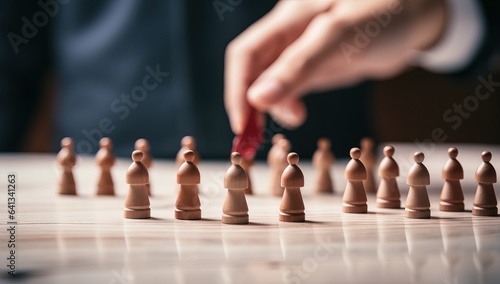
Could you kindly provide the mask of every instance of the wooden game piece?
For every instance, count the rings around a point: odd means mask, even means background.
[[[478,216],[498,216],[497,199],[494,190],[493,183],[497,182],[496,170],[490,162],[492,155],[489,151],[483,151],[481,155],[482,161],[483,161],[478,168],[475,173],[475,179],[478,185],[474,198],[473,205],[472,214]]]
[[[56,158],[57,162],[63,170],[60,176],[58,184],[58,194],[65,195],[77,195],[76,189],[76,185],[73,174],[72,170],[76,163],[76,155],[73,150],[74,143],[72,139],[68,137],[61,139],[61,149]]]
[[[146,185],[149,184],[149,176],[147,168],[142,162],[144,155],[140,150],[135,150],[132,154],[133,163],[129,167],[126,174],[126,182],[129,186],[128,192],[124,204],[124,217],[131,219],[145,219],[150,218],[150,204]]]
[[[135,142],[135,150],[140,150],[144,155],[142,162],[145,165],[149,172],[152,165],[152,157],[150,153],[150,145],[148,140],[143,138],[139,139]],[[151,196],[151,187],[149,182],[146,186],[148,195]]]
[[[442,170],[442,177],[445,181],[445,182],[440,195],[440,210],[443,211],[459,212],[464,211],[464,198],[463,191],[461,186],[460,179],[464,179],[464,173],[463,169],[461,165],[456,158],[457,158],[458,154],[458,149],[454,147],[450,147],[448,150],[449,159],[444,166]]]
[[[365,167],[361,161],[360,162],[361,150],[358,148],[351,148],[350,153],[351,159],[347,165],[345,171],[345,177],[348,181],[343,197],[343,212],[348,213],[367,213],[368,206],[367,205],[367,197],[363,182],[367,177],[367,173]]]
[[[184,163],[184,153],[186,150],[190,150],[194,152],[195,156],[193,163],[196,165],[200,164],[199,163],[199,155],[196,149],[196,141],[194,137],[192,136],[186,136],[181,139],[181,148],[178,153],[176,157],[176,162],[178,166],[179,166]]]
[[[393,157],[395,150],[393,146],[385,146],[383,151],[385,156],[379,165],[378,174],[381,179],[377,192],[377,207],[382,208],[390,208],[399,209],[401,205],[400,197],[400,193],[396,179],[399,175],[399,167],[397,163]]]
[[[374,143],[373,139],[369,138],[364,138],[360,140],[361,152],[361,156],[360,160],[366,168],[367,176],[363,183],[365,188],[366,193],[371,194],[376,193],[376,188],[374,174],[374,168],[376,161],[376,157],[374,151]]]
[[[305,215],[304,211],[305,209],[301,193],[300,188],[304,186],[304,176],[297,164],[299,160],[298,154],[294,152],[287,155],[287,160],[289,164],[285,169],[281,177],[281,186],[285,188],[281,202],[279,220],[285,222],[301,222],[305,221]]]
[[[289,140],[285,139],[283,135],[277,133],[273,138],[273,145],[269,151],[267,159],[268,164],[270,167],[270,181],[269,192],[274,196],[282,197],[284,189],[281,185],[281,176],[284,170],[288,164],[287,160],[287,156],[291,149],[291,144]],[[277,137],[281,139],[276,139]]]
[[[223,207],[222,223],[227,224],[248,224],[249,220],[247,204],[244,191],[248,186],[248,177],[244,169],[240,165],[242,158],[238,152],[233,152],[231,155],[231,160],[232,164],[227,171],[224,177],[224,187],[228,189],[228,192]]]
[[[334,193],[334,189],[332,180],[330,172],[330,168],[334,161],[334,156],[330,148],[332,144],[328,138],[320,138],[317,143],[318,148],[313,155],[312,163],[317,173],[315,182],[313,187],[313,191],[317,193],[327,193],[331,194]]]
[[[111,173],[111,169],[115,163],[115,157],[112,151],[112,143],[110,138],[105,137],[100,140],[100,148],[96,155],[96,162],[100,169],[101,170],[97,185],[97,195],[115,195],[114,189],[114,185]]]
[[[286,139],[286,136],[285,135],[281,133],[278,133],[274,135],[273,136],[271,140],[273,146],[274,145],[279,141],[282,139]]]
[[[425,219],[431,217],[430,207],[430,203],[427,191],[426,186],[430,184],[430,176],[428,170],[422,163],[425,157],[422,152],[418,152],[414,153],[415,164],[410,169],[408,174],[406,183],[410,186],[407,198],[406,200],[405,217],[416,219]]]
[[[182,163],[178,170],[176,180],[179,185],[179,189],[175,206],[175,218],[183,220],[192,220],[201,219],[201,212],[200,208],[201,206],[199,198],[197,185],[200,184],[200,173],[194,162],[196,155],[193,150],[187,150],[183,153],[184,163]]]
[[[254,164],[254,159],[250,160],[243,158],[240,164],[247,174],[248,182],[248,187],[244,190],[245,194],[250,195],[254,194],[253,193],[253,190],[251,178],[251,168]]]

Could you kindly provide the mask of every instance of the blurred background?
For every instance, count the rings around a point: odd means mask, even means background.
[[[210,159],[227,158],[233,137],[223,105],[223,73],[225,47],[234,38],[271,9],[276,1],[194,1],[59,1],[3,1],[0,5],[0,27],[3,34],[0,49],[0,94],[2,101],[0,108],[0,152],[55,152],[59,150],[59,141],[67,135],[74,138],[77,153],[92,154],[98,150],[97,141],[103,136],[112,137],[117,155],[129,156],[136,138],[150,139],[153,156],[171,158],[178,152],[180,139],[185,135],[196,136],[201,156]],[[310,117],[307,124],[294,131],[287,131],[271,122],[267,127],[266,138],[281,131],[289,137],[296,151],[308,159],[315,149],[317,138],[324,136],[331,137],[334,152],[340,157],[345,157],[351,147],[357,146],[361,137],[369,136],[380,142],[392,141],[413,143],[421,141],[500,144],[500,100],[497,89],[485,100],[478,100],[474,92],[481,82],[477,77],[491,75],[494,81],[500,81],[498,58],[492,53],[480,68],[466,74],[433,74],[420,68],[411,68],[406,72],[387,81],[369,82],[321,96],[317,94],[306,98]],[[264,158],[270,139],[266,139],[266,143],[259,153],[260,158]],[[485,1],[485,7],[499,5],[491,1]],[[465,113],[457,111],[466,106]]]

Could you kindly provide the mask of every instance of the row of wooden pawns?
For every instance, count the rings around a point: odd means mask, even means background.
[[[188,220],[201,219],[201,212],[197,186],[200,182],[200,174],[196,165],[199,159],[194,149],[194,139],[185,136],[178,157],[180,166],[177,175],[177,182],[180,187],[176,201],[175,218]],[[150,193],[148,167],[152,164],[149,153],[149,145],[145,139],[139,139],[136,143],[136,150],[132,155],[133,162],[127,171],[126,180],[130,186],[125,202],[124,218],[150,218],[149,198]],[[222,223],[231,224],[248,224],[248,209],[244,192],[250,187],[247,171],[242,167],[244,163],[252,164],[243,160],[240,154],[235,152],[231,156],[231,164],[224,178],[224,186],[228,191],[223,209]],[[287,153],[286,158],[287,164],[278,176],[279,187],[275,191],[282,191],[279,221],[298,222],[305,220],[304,205],[300,190],[304,185],[304,176],[297,165],[299,158],[296,153]],[[367,201],[365,183],[369,175],[361,159],[362,152],[358,147],[350,150],[351,159],[346,167],[345,176],[348,181],[343,197],[343,211],[347,213],[367,213]],[[410,186],[405,208],[405,216],[409,218],[430,218],[430,204],[426,187],[430,182],[429,172],[423,164],[424,154],[418,151],[414,156],[415,164],[411,167],[406,182]],[[480,216],[497,216],[497,202],[492,183],[496,183],[496,171],[490,163],[491,153],[485,150],[482,154],[482,163],[477,170],[475,175],[478,186],[474,200],[472,214]],[[454,146],[448,150],[449,158],[442,171],[445,182],[441,193],[440,211],[464,212],[464,199],[460,181],[463,177],[463,168],[457,160],[458,150]],[[377,193],[377,208],[400,208],[400,193],[395,179],[399,174],[399,168],[393,157],[395,147],[387,146],[383,149],[385,157],[380,164],[378,172],[381,179]],[[59,194],[77,194],[71,168],[75,165],[76,157],[72,149],[73,143],[70,138],[64,138],[61,143],[62,147],[57,159],[64,170],[59,183]],[[101,147],[96,156],[97,163],[102,169],[98,184],[97,195],[115,195],[110,170],[114,162],[109,138],[103,138],[100,143]],[[313,159],[318,171],[315,187],[320,189],[333,185],[328,171],[321,170],[321,164],[329,165],[332,161],[331,154],[323,153],[329,146],[329,141],[321,139]],[[269,154],[268,160],[272,168],[277,149],[286,139],[280,137],[272,140],[274,145]]]

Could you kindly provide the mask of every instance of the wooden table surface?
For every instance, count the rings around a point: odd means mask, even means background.
[[[309,190],[315,174],[308,160],[299,161],[307,182],[303,190],[307,221],[303,223],[282,223],[278,221],[280,199],[267,195],[268,169],[264,163],[256,163],[251,173],[255,194],[247,197],[250,219],[250,225],[221,225],[221,210],[226,191],[222,186],[222,180],[229,162],[201,162],[200,169],[202,180],[200,191],[203,219],[198,221],[182,221],[173,219],[176,192],[175,175],[177,168],[172,161],[156,160],[150,173],[153,195],[150,199],[152,218],[147,220],[123,219],[123,203],[127,190],[124,176],[131,159],[119,159],[113,171],[117,195],[113,197],[95,197],[95,187],[98,170],[92,157],[79,157],[75,173],[79,196],[57,196],[55,186],[59,170],[55,163],[55,155],[0,155],[0,171],[3,175],[1,186],[7,188],[7,173],[17,173],[16,222],[16,279],[7,274],[9,227],[7,215],[7,190],[2,190],[4,196],[0,197],[1,253],[0,283],[74,283],[438,283],[500,283],[500,217],[473,217],[470,212],[476,186],[473,179],[475,170],[481,162],[480,151],[487,149],[493,152],[492,164],[500,170],[500,146],[459,145],[459,158],[465,170],[463,185],[465,193],[466,213],[447,213],[438,211],[442,167],[447,159],[447,144],[425,148],[426,158],[424,163],[430,171],[432,183],[429,190],[432,207],[432,220],[415,220],[403,218],[404,211],[375,208],[375,196],[368,196],[369,214],[346,214],[341,212],[342,192],[346,183],[343,176],[346,160],[339,160],[332,169],[337,193],[333,195],[315,195]],[[413,152],[420,149],[415,145],[396,145],[396,160],[400,163],[401,175],[398,179],[404,205],[408,187],[404,183]]]

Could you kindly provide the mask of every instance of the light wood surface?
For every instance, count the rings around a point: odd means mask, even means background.
[[[268,179],[271,173],[265,164],[257,162],[252,169],[255,195],[247,196],[250,220],[248,225],[221,225],[222,206],[227,192],[222,181],[230,162],[200,162],[201,183],[199,187],[202,213],[202,220],[190,221],[173,219],[177,190],[175,180],[177,169],[174,161],[156,160],[150,174],[153,194],[150,198],[152,219],[143,220],[123,219],[124,200],[127,190],[125,175],[131,159],[118,159],[112,171],[117,196],[95,196],[95,185],[100,173],[93,157],[79,157],[74,172],[78,196],[61,196],[56,194],[59,170],[54,155],[0,155],[0,173],[4,174],[2,187],[6,187],[7,173],[16,173],[18,181],[16,241],[16,271],[21,278],[17,283],[498,283],[500,276],[500,217],[477,217],[470,213],[475,189],[474,173],[481,162],[480,154],[484,149],[493,152],[492,165],[500,170],[500,147],[456,145],[460,151],[458,158],[464,169],[465,213],[439,212],[439,194],[444,182],[441,178],[441,171],[448,158],[447,150],[450,145],[441,145],[426,149],[411,145],[397,145],[394,157],[400,167],[400,175],[397,179],[403,205],[408,191],[405,181],[415,151],[422,151],[426,154],[425,164],[431,176],[431,183],[428,187],[432,218],[428,220],[405,219],[403,209],[377,209],[375,195],[368,195],[368,214],[342,214],[342,191],[347,184],[343,176],[347,160],[338,160],[332,169],[334,185],[339,190],[333,195],[316,195],[312,191],[315,173],[306,156],[299,163],[305,177],[305,186],[301,189],[305,205],[306,223],[286,223],[278,221],[281,198],[270,196]],[[0,283],[11,283],[6,268],[7,247],[6,190],[0,198],[0,257],[2,261]],[[377,164],[383,156],[379,148]]]

